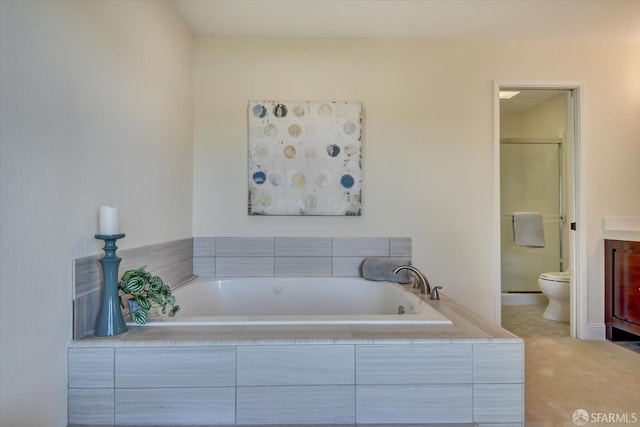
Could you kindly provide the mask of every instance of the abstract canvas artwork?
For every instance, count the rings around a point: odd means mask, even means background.
[[[358,102],[332,102],[250,101],[248,111],[249,141],[248,168],[249,176],[248,211],[250,215],[361,215],[361,163],[362,105]]]

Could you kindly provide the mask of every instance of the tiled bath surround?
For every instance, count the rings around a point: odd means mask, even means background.
[[[257,238],[239,237],[195,237],[194,242],[194,274],[201,276],[317,276],[325,277],[334,276],[361,276],[360,266],[366,256],[411,257],[411,239],[403,237],[264,237]]]
[[[69,346],[69,425],[154,425],[343,424],[473,423],[477,425],[523,426],[524,414],[524,341],[443,297],[442,301],[428,303],[451,320],[453,325],[348,325],[168,327],[158,328],[134,327],[118,337],[77,339]],[[194,274],[210,276],[359,276],[362,260],[367,256],[411,256],[410,238],[214,238],[200,237],[158,246],[122,251],[121,270],[147,264],[157,273],[175,283]],[[163,261],[164,245],[181,247],[184,255]],[[97,262],[98,256],[76,261],[76,275],[80,266]],[[192,260],[193,271],[185,266]],[[187,256],[192,243],[192,257]]]
[[[442,301],[428,303],[453,321],[452,325],[381,325],[219,326],[146,328],[138,327],[114,339],[95,338],[76,341],[69,347],[69,425],[175,425],[360,424],[474,423],[479,426],[522,426],[524,418],[524,344],[521,339],[475,315],[444,296]]]
[[[523,379],[518,367],[522,362],[523,345],[516,343],[436,343],[409,345],[349,344],[325,345],[239,345],[156,347],[139,343],[133,347],[97,348],[70,348],[69,353],[69,423],[93,425],[178,424],[209,425],[250,424],[309,424],[426,423],[520,423],[522,419]]]

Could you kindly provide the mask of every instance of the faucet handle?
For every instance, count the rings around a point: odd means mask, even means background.
[[[442,289],[442,286],[435,286],[432,291],[430,297],[431,300],[440,300],[439,291],[437,290]]]

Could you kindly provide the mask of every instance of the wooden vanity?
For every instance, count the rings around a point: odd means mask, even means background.
[[[640,337],[640,242],[616,240],[605,240],[605,311],[606,339],[613,340],[631,334]]]

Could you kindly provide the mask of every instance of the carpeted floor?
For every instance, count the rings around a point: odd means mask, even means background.
[[[502,306],[502,326],[525,339],[525,418],[527,427],[558,427],[584,425],[574,421],[572,417],[586,413],[589,418],[589,425],[600,423],[609,426],[623,426],[640,425],[640,349],[632,343],[621,345],[607,341],[582,341],[569,337],[569,325],[565,322],[555,322],[542,318],[543,306]]]

